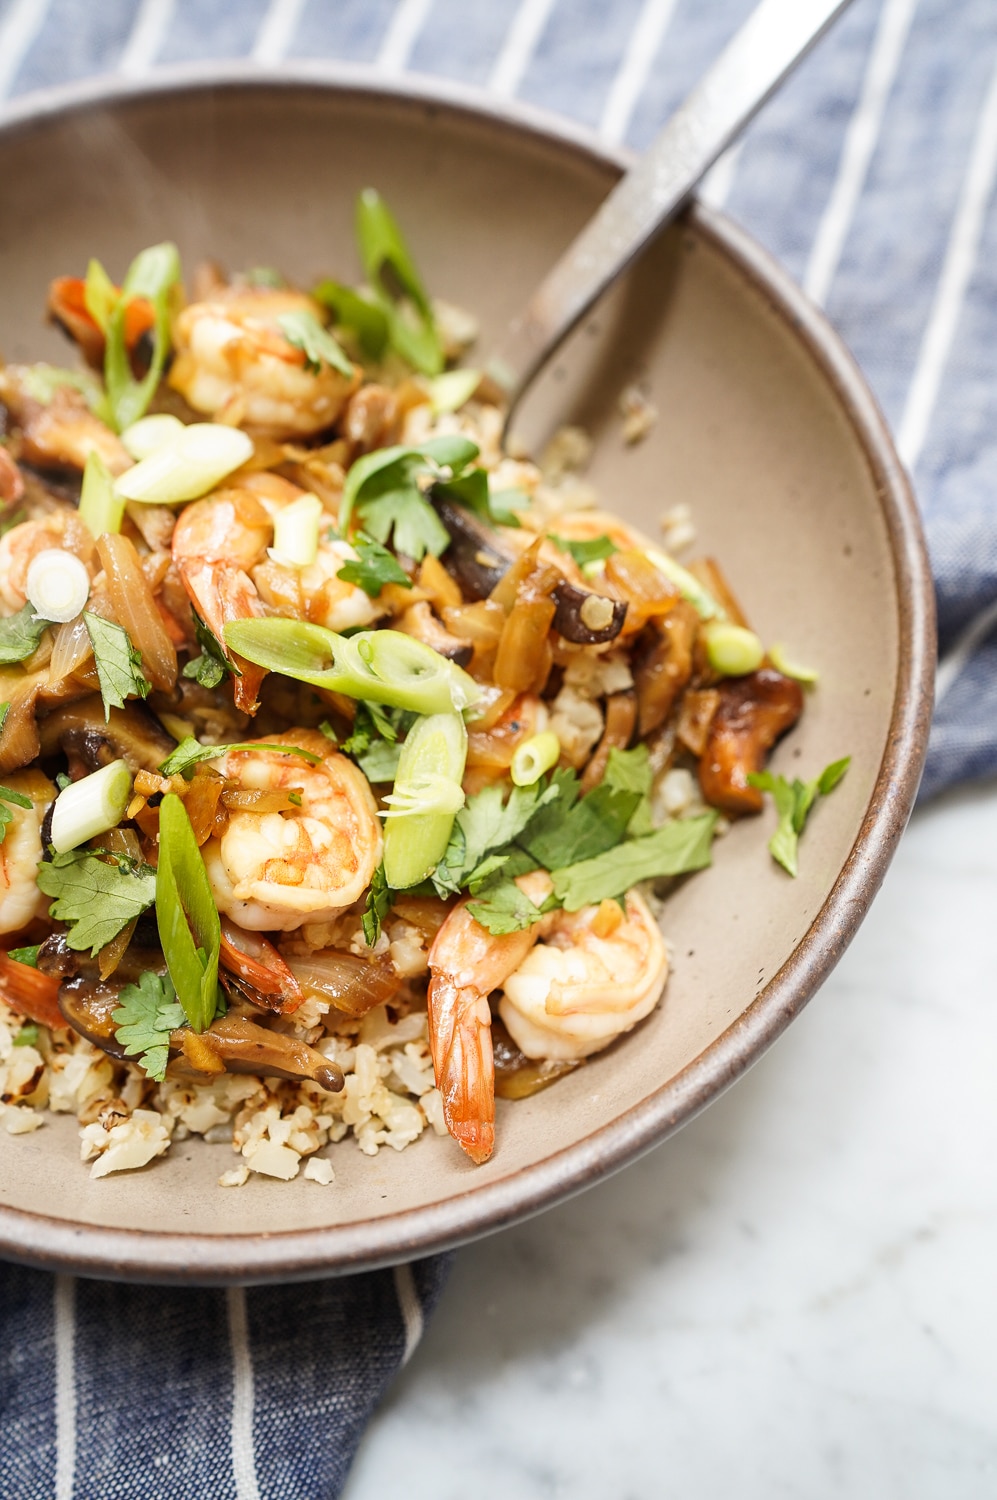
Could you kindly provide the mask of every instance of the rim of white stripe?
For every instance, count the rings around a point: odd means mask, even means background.
[[[375,61],[377,66],[389,73],[400,73],[407,67],[415,44],[432,8],[433,0],[398,0]]]
[[[142,0],[119,63],[119,72],[128,77],[138,77],[146,73],[154,63],[161,49],[173,14],[174,0]]]
[[[521,0],[511,23],[488,84],[489,90],[502,97],[511,97],[515,95],[528,67],[556,0]]]
[[[609,143],[621,143],[625,138],[635,110],[674,13],[677,0],[646,0],[632,30],[623,58],[611,85],[598,129],[600,136]]]
[[[41,31],[51,7],[52,0],[15,0],[0,26],[0,102],[8,97],[29,51]]]
[[[245,1288],[233,1285],[225,1290],[232,1358],[232,1403],[230,1437],[233,1476],[237,1500],[260,1500],[253,1439],[253,1421],[255,1397],[253,1363],[248,1331]]]
[[[927,326],[921,344],[897,436],[897,447],[903,462],[913,471],[925,442],[968,287],[971,281],[983,231],[986,209],[997,179],[997,57],[972,144],[969,160]]]
[[[868,173],[889,98],[917,6],[919,0],[886,0],[876,30],[859,100],[848,124],[836,179],[816,233],[803,282],[804,290],[817,304],[823,304],[832,284]]]
[[[954,685],[973,656],[997,625],[997,600],[994,600],[974,617],[960,635],[950,650],[939,663],[935,683],[935,705],[936,709]]]
[[[407,1263],[400,1263],[394,1267],[394,1281],[397,1298],[403,1321],[405,1334],[405,1343],[401,1362],[403,1366],[407,1363],[421,1339],[424,1328],[424,1318],[422,1306],[414,1281],[411,1265]]]
[[[271,0],[261,23],[251,53],[252,61],[261,64],[275,64],[283,60],[292,44],[307,0]]]

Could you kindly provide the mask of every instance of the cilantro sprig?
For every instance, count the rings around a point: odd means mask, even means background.
[[[67,943],[75,952],[89,949],[93,957],[135,918],[151,906],[156,896],[156,870],[127,856],[86,849],[78,849],[53,856],[38,867],[37,882],[40,890],[54,899],[50,911],[51,918],[68,924]]]
[[[14,615],[0,619],[0,665],[14,664],[25,660],[37,650],[44,632],[51,622],[37,616],[32,605],[27,604]]]
[[[202,745],[193,735],[183,739],[159,767],[159,773],[164,776],[179,774],[188,778],[197,764],[218,758],[232,751],[247,750],[266,751],[296,756],[313,765],[320,764],[320,757],[302,748],[277,744],[242,742],[219,745]]]
[[[318,320],[313,313],[306,310],[295,310],[282,315],[277,321],[289,344],[303,353],[305,357],[305,367],[308,372],[316,375],[320,373],[324,364],[350,379],[354,373],[352,364],[334,337]]]
[[[150,1078],[160,1082],[164,1079],[169,1056],[170,1034],[185,1024],[186,1017],[169,976],[145,971],[136,983],[124,985],[120,993],[119,1002],[111,1017],[117,1039],[127,1056],[138,1056],[139,1064]]]
[[[590,539],[577,541],[561,537],[552,533],[550,537],[560,549],[569,553],[577,564],[583,568],[587,565],[602,561],[614,554],[619,550],[608,535],[604,534]]]
[[[354,510],[367,536],[386,547],[390,536],[394,550],[420,561],[427,551],[438,557],[450,543],[449,534],[423,492],[428,486],[440,482],[450,485],[463,478],[480,451],[475,443],[460,435],[444,435],[429,439],[420,447],[394,445],[357,458],[347,473],[339,515],[339,527],[346,536]]]
[[[135,696],[145,699],[151,690],[151,684],[142,672],[142,659],[126,630],[121,626],[89,611],[83,611],[83,619],[93,650],[106,721],[112,707],[122,708],[128,697]]]
[[[391,551],[373,538],[360,531],[351,539],[358,556],[354,559],[347,560],[336,575],[345,582],[358,586],[372,598],[377,598],[386,584],[392,583],[407,589],[412,589],[412,582]]]
[[[772,857],[791,876],[796,877],[798,873],[798,842],[817,798],[830,794],[848,771],[851,757],[845,757],[827,765],[817,778],[806,783],[797,778],[790,782],[784,776],[767,771],[749,774],[748,780],[751,785],[772,795],[778,817],[777,827],[768,845]]]
[[[12,822],[14,815],[7,804],[31,811],[33,804],[30,798],[21,793],[5,787],[0,786],[0,843],[4,842],[9,824]]]
[[[194,610],[195,638],[202,647],[202,653],[185,664],[182,674],[186,680],[194,680],[202,687],[213,690],[229,675],[242,676],[241,671],[227,658],[219,640]]]

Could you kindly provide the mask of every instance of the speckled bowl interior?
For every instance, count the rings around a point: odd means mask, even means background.
[[[737,825],[717,846],[715,868],[678,889],[663,917],[675,964],[663,1003],[639,1030],[539,1097],[498,1107],[498,1146],[489,1164],[474,1168],[449,1141],[428,1134],[404,1152],[366,1157],[349,1141],[333,1149],[335,1185],[253,1179],[241,1191],[220,1190],[217,1176],[234,1163],[230,1148],[187,1140],[150,1168],[93,1183],[79,1160],[76,1120],[60,1116],[26,1137],[0,1136],[0,1254],[112,1276],[207,1280],[311,1276],[394,1260],[486,1231],[556,1201],[653,1145],[718,1093],[763,1050],[811,995],[840,954],[873,896],[913,802],[925,742],[932,647],[930,590],[914,505],[873,402],[835,336],[756,246],[725,221],[697,211],[670,232],[567,346],[523,411],[520,426],[537,441],[564,421],[582,421],[597,442],[590,474],[606,504],[655,535],[662,513],[681,501],[692,505],[701,549],[718,556],[756,629],[822,673],[800,726],[777,749],[776,768],[813,775],[829,760],[851,754],[852,771],[807,829],[799,879],[790,881],[768,858],[769,815]],[[584,141],[529,115],[499,116],[458,100],[315,77],[252,80],[232,76],[157,84],[151,92],[44,101],[0,132],[1,347],[7,360],[67,359],[64,341],[41,321],[48,279],[83,269],[92,254],[118,274],[142,245],[176,239],[188,268],[207,256],[231,268],[273,263],[306,285],[320,273],[357,277],[352,204],[363,185],[375,184],[395,207],[432,289],[478,314],[484,350],[613,183],[620,165]],[[651,435],[631,448],[622,442],[618,397],[638,379],[660,414]]]

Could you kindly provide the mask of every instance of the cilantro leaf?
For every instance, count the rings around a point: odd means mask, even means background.
[[[162,1082],[167,1067],[171,1032],[183,1026],[186,1020],[169,975],[159,975],[148,971],[142,974],[138,982],[125,985],[120,992],[119,1003],[111,1015],[116,1037],[128,1057],[139,1055],[139,1064],[150,1078]]]
[[[674,821],[646,836],[628,840],[597,856],[552,871],[554,894],[569,913],[584,906],[620,896],[642,880],[686,874],[711,864],[711,845],[718,814],[712,811],[700,816]]]
[[[611,849],[624,839],[628,825],[642,800],[642,792],[616,785],[606,778],[585,796],[574,802],[566,813],[559,803],[541,810],[517,840],[544,869],[554,870],[592,858]],[[564,777],[574,773],[554,772]]]
[[[448,482],[439,482],[433,486],[433,493],[453,501],[471,510],[488,523],[516,527],[520,526],[519,519],[510,507],[512,503],[518,503],[519,508],[528,508],[529,499],[523,492],[513,490],[501,491],[493,495],[490,490],[487,471],[482,468],[474,468],[462,476]]]
[[[319,764],[321,758],[300,748],[278,744],[246,742],[218,745],[202,745],[194,736],[188,736],[177,746],[159,767],[159,773],[164,776],[179,774],[186,776],[199,763],[218,758],[233,750],[253,750],[268,751],[297,756],[314,765]]]
[[[828,795],[839,784],[850,764],[850,757],[845,757],[826,766],[817,778],[805,784],[797,777],[791,783],[783,776],[767,771],[749,774],[748,780],[751,785],[772,795],[778,817],[777,827],[768,845],[772,857],[794,878],[798,873],[798,842],[817,797]]]
[[[25,1023],[13,1038],[13,1046],[35,1046],[39,1036],[39,1028],[37,1024],[31,1023]]]
[[[387,315],[377,303],[359,292],[331,280],[323,280],[312,292],[313,297],[329,309],[337,326],[350,330],[355,334],[362,352],[372,360],[379,360],[385,351],[389,336],[389,325]]]
[[[50,622],[36,616],[32,605],[26,604],[19,612],[0,620],[0,664],[5,665],[23,661],[32,655],[39,645],[42,636]]]
[[[13,821],[13,814],[5,804],[10,803],[18,807],[30,810],[33,806],[31,799],[23,794],[4,787],[0,786],[0,844],[5,840],[8,825]]]
[[[201,655],[188,661],[182,670],[184,678],[197,681],[199,685],[209,689],[217,688],[227,675],[242,676],[241,671],[226,657],[223,647],[214,634],[194,610],[195,636],[203,650]]]
[[[508,849],[542,808],[560,797],[565,773],[556,773],[546,784],[542,781],[528,787],[514,787],[505,801],[501,785],[489,785],[470,798],[456,816],[449,844],[442,860],[432,875],[433,885],[439,895],[455,894],[466,886],[480,883],[487,873],[507,866],[513,851]],[[489,860],[499,859],[498,851],[502,851],[501,863],[487,865]]]
[[[298,349],[305,355],[305,368],[310,373],[318,375],[324,363],[350,380],[353,375],[353,365],[331,333],[320,323],[313,313],[305,310],[295,310],[282,315],[276,320],[289,344]]]
[[[142,671],[142,659],[124,628],[89,611],[83,611],[83,618],[93,649],[106,720],[112,707],[123,707],[128,696],[147,697],[152,688]]]
[[[364,912],[361,919],[364,935],[368,947],[373,947],[379,937],[382,923],[393,906],[394,894],[387,885],[383,863],[374,872]]]
[[[468,902],[467,909],[479,924],[494,935],[503,935],[528,928],[541,919],[544,914],[559,903],[551,896],[538,908],[520,889],[513,880],[503,878],[485,887],[479,897]]]
[[[393,782],[396,775],[402,747],[399,743],[380,739],[374,741],[369,750],[357,757],[357,764],[369,781],[373,783]]]
[[[37,960],[41,944],[9,950],[7,957],[31,967],[37,967]]]
[[[412,583],[392,552],[371,537],[361,532],[353,536],[352,543],[358,554],[357,560],[348,559],[339,570],[337,576],[344,581],[358,586],[372,598],[377,598],[385,584],[392,583],[408,589],[412,589]]]
[[[611,556],[619,550],[606,533],[588,540],[576,541],[550,533],[550,538],[562,550],[569,553],[580,567],[603,560]]]
[[[156,873],[153,868],[122,856],[99,857],[90,850],[75,850],[53,856],[38,867],[37,881],[40,891],[54,898],[50,911],[51,918],[69,924],[68,946],[76,951],[89,948],[93,957],[135,918],[152,905],[156,895]]]
[[[627,826],[627,837],[637,837],[653,831],[650,794],[653,782],[653,775],[647,745],[641,744],[628,751],[614,748],[610,751],[604,776],[603,784],[622,791],[638,792],[640,800]]]
[[[385,546],[393,533],[393,549],[419,561],[427,551],[438,557],[450,543],[449,534],[423,493],[418,480],[450,482],[459,478],[479,452],[477,444],[459,435],[445,435],[429,439],[419,448],[394,445],[357,458],[347,473],[339,514],[339,528],[346,536],[354,508],[367,535]]]

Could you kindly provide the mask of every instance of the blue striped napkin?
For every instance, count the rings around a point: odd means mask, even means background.
[[[923,794],[997,770],[997,447],[997,11],[992,0],[856,0],[850,10],[707,181],[703,196],[727,209],[775,253],[827,311],[859,359],[893,427],[921,498],[936,572],[941,640],[938,706]],[[338,1495],[369,1412],[415,1341],[446,1277],[445,1257],[412,1266],[301,1287],[158,1294],[0,1266],[0,1490],[18,1500],[103,1500],[113,1494],[135,1500],[307,1500]],[[0,0],[0,99],[101,71],[139,75],[162,64],[197,58],[340,58],[452,78],[568,114],[611,141],[643,146],[753,7],[749,0],[403,0]]]

